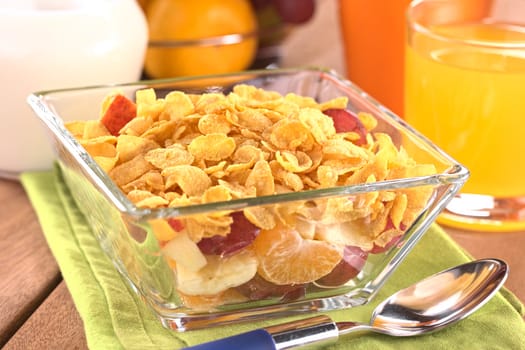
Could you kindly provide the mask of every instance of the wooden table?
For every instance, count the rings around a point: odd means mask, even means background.
[[[17,181],[0,180],[0,202],[2,206],[0,210],[0,346],[7,350],[22,349],[87,349],[82,322],[60,273],[57,264],[48,247],[32,207],[22,187]],[[289,66],[315,64],[333,68],[344,73],[338,27],[333,20],[336,9],[334,0],[319,0],[319,5],[315,17],[311,22],[292,33],[283,47],[283,65]],[[510,266],[511,274],[505,285],[525,303],[525,260],[523,256],[525,249],[525,232],[493,234],[460,231],[447,229],[451,236],[462,246],[476,258],[494,257],[504,259]],[[322,36],[323,40],[315,40]]]

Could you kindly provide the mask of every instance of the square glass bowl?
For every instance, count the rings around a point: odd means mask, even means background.
[[[101,246],[121,274],[157,315],[165,327],[180,331],[249,320],[261,317],[279,316],[352,307],[366,303],[372,298],[468,178],[468,171],[404,122],[351,83],[329,70],[313,68],[251,71],[225,75],[145,81],[127,84],[78,88],[33,93],[27,100],[49,132],[64,178],[78,206],[84,214]],[[348,97],[348,110],[352,112],[369,112],[379,121],[374,130],[389,134],[395,145],[403,148],[416,162],[434,165],[436,173],[338,187],[324,188],[195,205],[155,209],[141,208],[134,205],[69,132],[64,128],[64,120],[98,120],[103,97],[117,89],[132,100],[139,89],[154,88],[159,98],[173,90],[195,93],[216,92],[229,93],[235,84],[248,84],[285,94],[291,92],[323,102],[341,96]],[[263,256],[257,255],[253,242],[232,254],[206,253],[203,267],[195,265],[195,243],[182,233],[192,222],[204,220],[213,226],[213,218],[228,213],[241,228],[240,236],[254,228],[236,220],[243,213],[271,212],[288,223],[287,236],[278,229],[262,244]],[[408,199],[403,208],[411,208],[410,216],[402,223],[393,224],[390,213],[386,216],[370,209],[368,202],[385,208],[389,200],[403,192]],[[323,278],[287,281],[267,277],[287,272],[310,276],[326,261],[333,261],[333,254],[337,254],[338,264]],[[344,239],[369,242],[370,237],[386,231],[389,241],[379,245],[358,244],[358,248]],[[345,208],[328,220],[322,214],[333,205]],[[322,232],[322,249],[313,237]],[[162,240],[162,232],[171,234],[170,239]],[[327,249],[327,240],[330,247],[338,246],[335,252]],[[221,244],[212,240],[212,246]]]

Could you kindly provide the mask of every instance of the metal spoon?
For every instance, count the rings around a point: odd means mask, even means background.
[[[187,348],[197,350],[244,349],[261,350],[275,349],[280,350],[313,345],[317,347],[335,342],[340,335],[361,331],[370,331],[395,336],[414,336],[439,330],[468,316],[485,304],[502,286],[508,275],[508,267],[505,262],[497,259],[483,259],[464,264],[438,273],[394,294],[376,307],[368,324],[353,322],[335,322],[327,316],[323,315],[261,329]]]

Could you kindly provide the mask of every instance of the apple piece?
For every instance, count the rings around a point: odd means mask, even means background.
[[[105,109],[101,118],[101,122],[113,136],[117,136],[122,128],[131,120],[136,117],[136,104],[125,96],[118,94],[110,97],[109,100],[104,102]]]
[[[178,219],[170,218],[167,221],[171,228],[177,232],[179,232],[183,230],[184,229],[184,225],[182,221]]]

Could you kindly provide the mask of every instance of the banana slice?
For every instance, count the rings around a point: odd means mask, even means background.
[[[204,267],[207,263],[206,257],[202,254],[197,245],[197,244],[190,239],[186,232],[182,231],[177,233],[162,249],[163,253],[175,261],[178,267],[180,265],[191,271],[197,271]]]
[[[253,251],[249,249],[227,258],[221,258],[220,256],[212,255],[206,256],[207,262],[206,266],[197,271],[193,271],[182,265],[177,264],[176,269],[177,276],[178,290],[183,293],[189,295],[213,295],[224,291],[230,288],[238,286],[248,281],[255,276],[257,269],[257,260]]]

